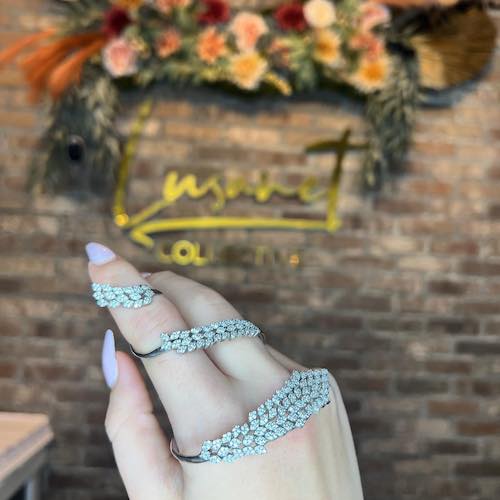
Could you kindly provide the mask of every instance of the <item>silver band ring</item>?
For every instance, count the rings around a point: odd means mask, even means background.
[[[327,369],[311,369],[303,371],[294,370],[288,380],[267,400],[255,410],[248,413],[248,419],[245,423],[237,425],[217,439],[204,441],[201,446],[201,452],[197,455],[189,456],[181,455],[173,438],[170,444],[171,453],[180,461],[195,463],[212,462],[210,463],[232,462],[245,456],[262,454],[266,453],[266,445],[295,429],[303,427],[309,418],[330,403],[329,394],[330,387]]]
[[[147,353],[139,353],[130,345],[131,353],[135,356],[142,359],[152,358],[166,352],[173,351],[182,354],[200,349],[206,349],[216,343],[243,337],[258,337],[265,343],[265,337],[258,327],[249,321],[237,318],[238,319],[228,319],[189,329],[160,334],[161,344],[159,347]]]

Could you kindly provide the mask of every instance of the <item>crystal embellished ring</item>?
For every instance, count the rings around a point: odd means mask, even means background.
[[[93,297],[99,307],[105,307],[114,308],[118,307],[131,308],[139,308],[150,304],[156,294],[162,293],[146,284],[140,284],[129,286],[120,287],[107,284],[92,283]]]
[[[193,463],[212,462],[210,463],[231,462],[246,456],[266,453],[266,445],[293,430],[304,426],[308,419],[329,403],[329,386],[328,371],[324,369],[312,369],[304,371],[293,371],[290,377],[280,389],[275,392],[271,398],[266,401],[255,410],[248,413],[248,419],[245,423],[237,425],[217,439],[202,442],[200,454],[193,456],[182,456],[177,449],[174,440],[171,441],[171,452],[178,460]]]
[[[156,349],[148,353],[138,353],[130,346],[131,351],[137,358],[151,358],[169,351],[175,351],[182,354],[199,349],[205,349],[217,343],[242,337],[260,337],[264,342],[264,336],[258,327],[249,321],[241,319],[228,319],[189,329],[160,334],[161,345]]]

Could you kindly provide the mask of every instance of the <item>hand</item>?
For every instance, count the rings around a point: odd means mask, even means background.
[[[337,384],[331,375],[330,404],[311,417],[303,428],[294,430],[268,444],[266,454],[244,457],[232,463],[207,463],[195,464],[177,461],[170,452],[169,445],[152,411],[152,404],[139,372],[130,356],[121,352],[115,354],[112,333],[107,333],[103,352],[103,368],[111,393],[105,424],[119,470],[131,500],[255,500],[361,500],[362,496],[358,467],[347,416]],[[235,425],[246,421],[249,412],[269,398],[289,377],[291,370],[304,368],[256,338],[239,338],[185,354],[169,352],[143,362],[170,421],[179,452],[184,455],[198,455],[202,441],[220,436]],[[144,283],[162,292],[146,307],[138,309],[114,308],[111,312],[123,336],[139,352],[148,352],[159,346],[159,332],[186,329],[221,320],[241,317],[237,311],[218,293],[196,282],[168,271],[143,277],[133,266],[102,245],[92,243],[87,246],[90,279],[94,282],[123,286]]]

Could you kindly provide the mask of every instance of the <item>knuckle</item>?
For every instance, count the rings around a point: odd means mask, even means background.
[[[107,283],[118,286],[132,284],[130,281],[130,277],[134,278],[134,283],[137,281],[136,272],[132,265],[125,261],[121,260],[117,260],[101,266],[98,266],[93,270],[94,280],[103,283]],[[127,281],[127,276],[129,283],[123,281]]]

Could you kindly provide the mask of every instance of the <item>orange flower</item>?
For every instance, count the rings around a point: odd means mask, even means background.
[[[268,28],[262,16],[249,12],[244,11],[237,14],[234,18],[230,26],[230,31],[236,36],[236,45],[240,51],[252,51],[255,47],[260,37],[268,32]]]
[[[241,88],[251,90],[256,88],[260,82],[268,66],[267,62],[256,52],[247,52],[232,56],[230,60],[230,72],[232,81]]]
[[[157,38],[156,43],[156,52],[160,58],[166,58],[170,56],[177,51],[178,51],[181,46],[181,39],[180,35],[177,30],[172,28],[165,31]]]
[[[363,57],[361,59],[357,69],[352,77],[352,83],[360,90],[364,92],[370,92],[382,89],[383,88],[390,72],[390,60],[385,54],[377,58]]]
[[[315,60],[326,65],[331,66],[338,64],[341,59],[341,41],[338,35],[331,30],[327,29],[316,30],[315,37],[315,42],[313,56]]]
[[[223,56],[227,53],[227,49],[224,36],[218,33],[215,27],[208,27],[199,36],[196,48],[198,56],[201,60],[209,64],[213,64],[217,59]]]

